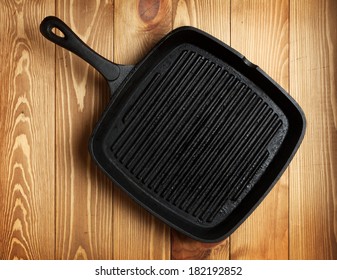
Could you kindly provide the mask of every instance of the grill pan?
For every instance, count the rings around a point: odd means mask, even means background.
[[[230,47],[206,33],[192,27],[177,28],[167,35],[136,65],[117,65],[100,56],[81,41],[64,22],[55,17],[47,17],[41,22],[40,31],[49,40],[73,52],[96,68],[107,80],[111,93],[111,99],[107,108],[98,122],[89,142],[89,148],[92,158],[107,175],[136,201],[152,213],[174,228],[195,239],[206,242],[220,241],[230,235],[248,216],[268,193],[286,168],[303,138],[305,129],[305,117],[300,107],[282,88],[258,67]],[[64,33],[56,36],[54,28]]]

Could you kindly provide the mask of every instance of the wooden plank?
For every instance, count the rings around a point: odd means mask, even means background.
[[[109,91],[106,83],[98,72],[81,59],[64,49],[57,47],[56,82],[56,259],[109,259],[113,257],[113,191],[112,184],[103,173],[99,170],[91,159],[87,147],[89,138],[95,124],[108,103]],[[58,0],[57,5],[57,15],[66,22],[81,39],[103,56],[112,59],[113,41],[113,5],[111,1],[86,1]]]
[[[114,61],[124,64],[134,64],[141,60],[144,55],[172,28],[171,17],[171,1],[167,0],[150,0],[129,1],[115,0],[114,21],[114,36],[115,40],[114,49]],[[114,228],[113,232],[114,240],[114,259],[166,259],[170,258],[170,231],[168,227],[148,213],[134,202],[116,187],[113,200],[114,208]]]
[[[54,259],[54,176],[54,128],[55,112],[54,108],[55,84],[55,54],[54,47],[46,42],[38,31],[41,18],[54,12],[54,2],[39,3],[26,0],[18,2],[14,1],[1,1],[0,18],[0,59],[1,63],[0,78],[0,171],[0,259]]]
[[[224,0],[209,1],[201,0],[173,0],[173,16],[174,28],[185,25],[190,25],[201,29],[209,33],[228,44],[230,40],[230,1]],[[185,236],[174,231],[172,231],[172,259],[229,259],[229,246],[228,239],[220,243],[208,244],[195,241]]]
[[[115,192],[111,183],[93,164],[87,152],[87,141],[94,124],[107,104],[109,97],[108,89],[101,76],[80,59],[57,47],[43,38],[38,31],[40,21],[47,15],[55,14],[55,1],[1,1],[0,20],[0,33],[5,34],[0,41],[0,60],[2,64],[0,72],[0,259],[71,259],[75,258],[104,259],[159,259],[170,258],[170,230],[154,217],[149,215],[116,188]],[[234,259],[268,259],[281,258],[304,259],[337,259],[336,235],[337,230],[336,209],[337,186],[336,83],[337,56],[336,52],[337,38],[336,29],[337,3],[333,0],[310,1],[306,0],[286,1],[279,1],[197,0],[148,1],[117,1],[110,0],[73,1],[57,0],[57,14],[77,32],[82,39],[104,56],[122,63],[137,63],[156,42],[173,27],[187,24],[199,27],[228,43],[232,40],[232,45],[265,70],[285,88],[289,88],[289,69],[290,65],[290,92],[304,109],[307,119],[307,132],[303,143],[290,166],[290,170],[251,217],[225,242],[217,244],[205,244],[194,241],[174,232],[172,236],[172,259],[226,259],[230,256]],[[290,45],[290,64],[287,58]],[[288,221],[288,197],[290,217]],[[232,19],[230,29],[230,12]]]
[[[181,26],[188,25],[196,27],[214,36],[225,43],[230,44],[230,0],[173,0],[173,20],[174,28]]]
[[[288,1],[282,0],[273,1],[263,0],[259,1],[247,0],[233,0],[231,7],[231,45],[254,63],[258,65],[282,86],[286,90],[288,90],[288,63],[289,9]],[[258,208],[254,212],[238,229],[230,238],[231,246],[231,259],[288,259],[288,172],[286,171],[274,188],[268,195]]]
[[[290,78],[290,88],[293,95],[300,103],[306,115],[307,121],[307,131],[302,145],[290,168],[290,259],[337,259],[337,176],[337,54],[336,50],[337,42],[337,2],[333,0],[319,1],[292,1],[290,8]]]

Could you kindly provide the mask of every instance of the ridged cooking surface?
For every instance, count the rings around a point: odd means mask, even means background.
[[[180,53],[167,69],[165,73],[154,73],[146,87],[130,105],[123,116],[123,128],[113,141],[111,148],[113,155],[118,161],[146,191],[157,197],[171,207],[178,209],[199,223],[212,223],[217,215],[221,214],[228,205],[233,205],[245,192],[258,172],[264,165],[270,154],[267,146],[282,126],[282,121],[264,99],[234,74],[214,62],[195,52],[185,50]]]

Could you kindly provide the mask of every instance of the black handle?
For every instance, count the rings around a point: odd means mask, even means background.
[[[74,53],[86,61],[96,69],[104,76],[107,81],[113,81],[119,78],[121,70],[119,65],[115,64],[101,56],[85,44],[64,22],[58,18],[53,16],[48,16],[41,22],[40,27],[40,31],[44,37],[62,47],[65,48]],[[61,31],[62,35],[56,35],[53,29],[57,29]]]

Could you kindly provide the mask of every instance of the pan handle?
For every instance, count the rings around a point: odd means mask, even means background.
[[[107,81],[113,81],[117,80],[120,76],[121,70],[124,72],[121,65],[116,64],[106,59],[97,53],[84,43],[63,21],[56,17],[52,16],[48,16],[41,22],[40,27],[40,31],[44,37],[62,47],[74,53],[86,61],[91,65],[103,75]],[[55,28],[61,31],[62,35],[58,35],[54,32]]]

